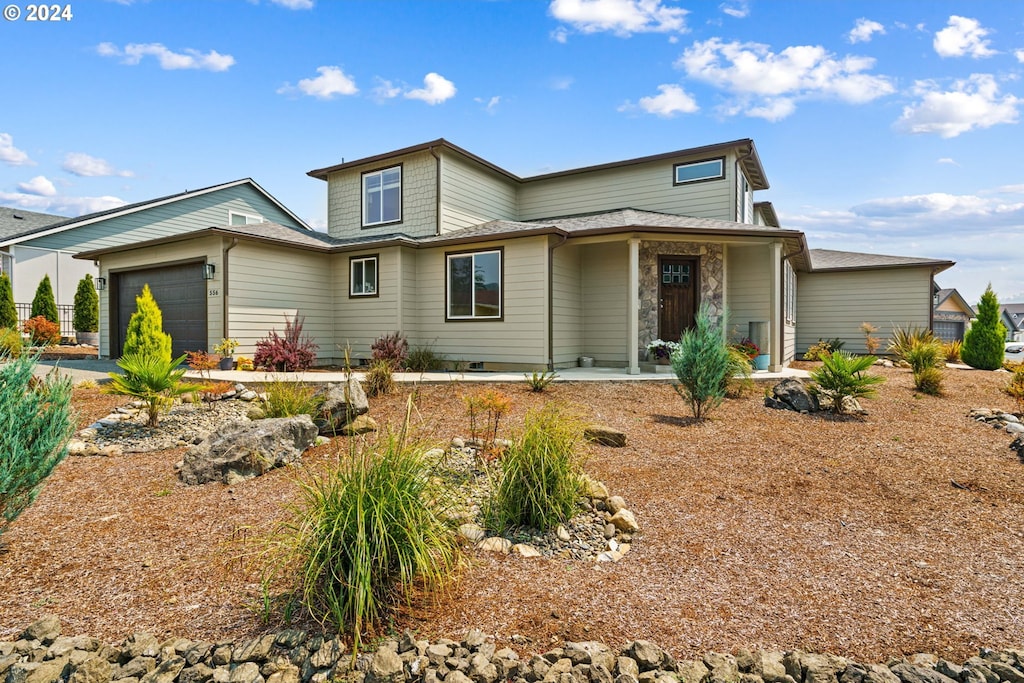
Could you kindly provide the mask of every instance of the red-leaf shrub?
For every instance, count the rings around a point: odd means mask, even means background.
[[[291,321],[285,316],[285,329],[282,337],[273,329],[266,338],[257,341],[254,362],[256,367],[271,371],[299,371],[309,369],[315,363],[318,346],[308,335],[302,336],[304,320],[297,315]]]
[[[401,369],[408,355],[409,349],[408,342],[405,336],[400,332],[396,332],[378,337],[371,345],[372,355],[372,360],[380,360],[387,361],[391,366],[393,370]]]
[[[23,331],[29,335],[33,346],[52,346],[58,344],[61,340],[60,324],[52,322],[42,315],[38,315],[27,320],[23,325]]]

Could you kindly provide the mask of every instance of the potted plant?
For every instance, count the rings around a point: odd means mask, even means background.
[[[749,360],[753,361],[761,352],[759,346],[749,338],[745,338],[732,346],[745,355]]]
[[[678,347],[678,342],[667,341],[659,339],[655,339],[647,345],[646,350],[649,358],[653,359],[660,365],[668,365],[671,355]]]
[[[77,343],[98,347],[99,299],[91,273],[86,274],[78,283],[74,298],[73,315],[73,324]]]
[[[243,371],[250,371],[254,370],[254,364],[252,359],[244,356],[239,356],[236,360],[236,369]]]
[[[223,338],[219,344],[214,347],[214,351],[221,356],[219,367],[222,370],[232,370],[234,367],[234,362],[232,356],[234,351],[239,345],[237,340],[230,338]]]

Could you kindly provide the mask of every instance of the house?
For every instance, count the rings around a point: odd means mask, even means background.
[[[226,335],[239,339],[241,353],[252,353],[256,341],[283,324],[284,315],[301,314],[324,362],[339,361],[347,348],[353,358],[367,358],[376,336],[400,329],[414,345],[428,345],[444,356],[486,368],[528,369],[573,367],[582,356],[639,373],[647,344],[655,338],[677,339],[703,303],[715,316],[728,309],[730,334],[739,339],[753,329],[765,331],[763,350],[777,370],[817,331],[798,332],[797,319],[804,314],[833,334],[857,336],[862,312],[882,321],[930,322],[932,276],[952,261],[812,252],[801,231],[782,228],[770,202],[754,202],[754,192],[770,187],[753,141],[745,139],[523,178],[442,139],[311,171],[309,175],[327,183],[329,233],[307,233],[271,223],[241,227],[221,223],[155,240],[94,249],[78,256],[97,260],[110,285],[101,296],[101,354],[118,356],[126,320],[123,302],[129,290],[162,264],[185,262],[212,265],[212,279],[194,293],[190,310],[206,310],[206,349]],[[798,309],[798,288],[805,286],[813,297],[831,296],[833,309],[854,308],[855,313],[823,315],[813,307]],[[872,306],[855,292],[875,282],[886,297]]]
[[[971,321],[976,316],[973,309],[960,294],[956,289],[947,288],[943,289],[936,286],[933,297],[933,320],[932,329],[935,335],[944,341],[962,341]]]
[[[1006,327],[1007,331],[1007,341],[1024,341],[1024,303],[1010,303],[1001,305],[1001,312],[1000,319]]]
[[[58,307],[64,310],[64,335],[70,335],[71,308],[78,282],[87,273],[99,276],[96,264],[72,258],[78,253],[99,248],[134,244],[213,224],[245,225],[265,221],[271,221],[308,231],[309,227],[250,178],[245,179],[171,195],[73,218],[37,214],[16,209],[0,208],[0,256],[3,268],[11,276],[15,300],[21,312],[26,312],[44,275],[49,275]]]

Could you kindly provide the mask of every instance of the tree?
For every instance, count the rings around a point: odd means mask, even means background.
[[[171,359],[171,337],[162,330],[162,314],[147,284],[143,288],[142,293],[136,297],[136,312],[132,314],[127,327],[124,348],[122,354],[123,358],[130,355],[149,356],[169,363]]]
[[[690,405],[694,418],[701,420],[724,400],[729,362],[729,350],[722,332],[723,327],[713,322],[707,306],[702,304],[696,317],[696,325],[684,332],[677,348],[671,355],[671,364],[679,383],[673,387]]]
[[[95,288],[94,282],[91,274],[87,274],[79,281],[74,299],[74,307],[73,328],[79,332],[97,332],[99,319],[99,298]]]
[[[961,358],[964,363],[978,369],[991,370],[999,369],[1003,363],[1006,328],[1000,320],[1000,306],[990,283],[979,301],[977,318],[965,335],[961,351]]]
[[[59,324],[60,322],[57,308],[51,283],[48,275],[44,275],[44,277],[38,286],[32,304],[30,317],[35,317],[41,315],[51,322]]]
[[[12,285],[10,279],[6,273],[0,274],[0,329],[18,329],[18,318],[16,306],[14,301]]]

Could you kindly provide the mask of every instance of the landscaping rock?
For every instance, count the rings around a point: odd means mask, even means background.
[[[818,398],[809,391],[802,381],[796,378],[786,378],[774,386],[771,394],[775,404],[768,407],[777,408],[781,407],[798,412],[805,413],[817,412],[821,409]],[[777,405],[780,402],[782,406]]]
[[[351,423],[342,428],[341,433],[346,436],[358,435],[377,431],[379,427],[376,421],[371,417],[367,415],[360,415],[354,419]]]
[[[601,445],[618,448],[626,446],[626,437],[625,433],[611,427],[600,425],[593,425],[585,428],[583,437],[587,440]]]
[[[188,450],[178,469],[178,475],[185,484],[194,485],[215,481],[226,483],[231,479],[246,479],[261,475],[269,470],[297,460],[315,441],[318,430],[308,415],[294,417],[265,419],[257,422],[235,422],[225,425],[219,432]]]
[[[46,615],[29,626],[22,634],[22,638],[29,640],[37,640],[45,645],[49,645],[55,641],[61,634],[61,626],[59,618],[54,615]]]
[[[483,551],[490,552],[496,552],[504,554],[509,554],[511,550],[512,544],[510,540],[500,537],[495,536],[484,539],[477,544],[477,548]]]
[[[368,412],[369,404],[366,395],[359,382],[353,376],[345,383],[330,383],[316,392],[315,397],[321,400],[319,411],[314,420],[320,434],[327,436],[334,436],[343,433],[343,429],[358,417]]]
[[[608,522],[613,525],[619,530],[628,533],[634,533],[640,529],[632,512],[626,509],[621,509],[609,518]]]

